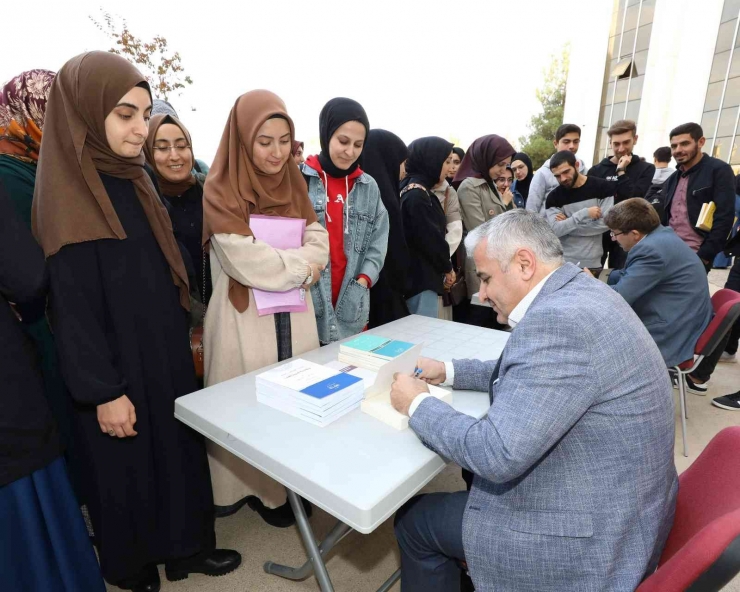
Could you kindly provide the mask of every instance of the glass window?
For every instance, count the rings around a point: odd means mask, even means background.
[[[719,137],[715,140],[711,155],[721,160],[728,161],[730,153],[730,149],[732,144],[733,138],[731,137]]]
[[[638,29],[637,44],[635,49],[636,53],[648,49],[651,35],[652,24],[648,24],[643,26]]]
[[[736,49],[733,53],[732,60],[729,73],[728,78],[732,78],[740,76],[740,50]]]
[[[629,82],[629,78],[625,78],[617,81],[616,89],[616,93],[614,99],[615,103],[619,102],[623,102],[627,100],[627,89]]]
[[[632,58],[628,57],[619,61],[612,69],[610,77],[612,78],[616,77],[618,78],[629,77],[630,73],[630,67],[632,63]]]
[[[714,57],[710,74],[709,83],[720,81],[725,79],[730,54],[730,50],[717,54]]]
[[[645,25],[653,22],[655,9],[656,0],[644,0],[642,3],[642,10],[640,18],[640,26]]]
[[[630,83],[628,100],[632,101],[641,99],[642,91],[645,77],[644,75],[631,79]]]
[[[634,57],[632,76],[637,76],[644,75],[646,71],[647,60],[648,56],[648,51],[646,50],[635,54]]]
[[[740,105],[740,77],[736,77],[728,80],[724,98],[723,107],[731,107]],[[716,105],[715,110],[720,105]],[[710,109],[706,105],[705,109]],[[722,83],[714,83],[718,85]]]
[[[613,15],[612,22],[612,26],[610,34],[618,36],[621,32],[622,23],[624,12],[625,3],[624,0],[620,0],[619,6],[615,8]]]
[[[729,163],[735,165],[740,164],[740,136],[736,136],[734,141],[732,150],[730,156]]]
[[[705,102],[704,111],[713,111],[719,109],[720,101],[724,86],[724,81],[720,81],[708,85],[708,88]]]
[[[612,103],[612,97],[614,90],[615,82],[611,82],[606,85],[606,91],[602,101],[602,105],[606,105]]]
[[[624,32],[637,28],[638,22],[639,7],[639,2],[627,7],[624,26]]]
[[[625,108],[625,102],[614,104],[610,122],[610,124],[625,118],[624,114]]]
[[[720,53],[728,50],[732,48],[735,34],[735,27],[738,19],[734,19],[734,20],[726,22],[720,25],[715,51],[714,53]]]
[[[638,101],[631,101],[627,103],[627,109],[624,118],[625,119],[631,120],[636,122],[638,119],[641,101],[637,100]]]
[[[732,136],[734,133],[738,110],[738,107],[731,107],[729,108],[723,108],[721,112],[719,125],[717,133],[717,137],[728,136]]]
[[[716,126],[718,111],[710,111],[703,114],[701,122],[701,126],[703,129],[706,137],[714,137],[714,131]]]
[[[737,18],[740,11],[740,0],[725,0],[721,20],[724,24],[725,21]]]
[[[636,34],[637,29],[633,29],[624,33],[621,46],[620,57],[631,56],[633,53]]]

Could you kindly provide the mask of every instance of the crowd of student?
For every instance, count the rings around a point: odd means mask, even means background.
[[[267,90],[251,91],[235,99],[211,168],[194,157],[197,146],[170,104],[152,99],[149,85],[133,65],[111,53],[89,52],[67,62],[57,74],[37,69],[17,75],[0,90],[0,204],[2,267],[3,413],[0,417],[0,509],[10,519],[0,532],[10,553],[0,559],[0,573],[19,589],[104,590],[102,577],[125,590],[159,590],[158,564],[165,563],[167,578],[177,581],[194,572],[220,576],[240,566],[239,553],[215,547],[214,516],[229,516],[246,504],[272,526],[289,527],[295,520],[281,485],[221,447],[207,442],[173,417],[174,399],[413,313],[499,329],[494,309],[477,299],[480,286],[474,262],[461,245],[464,235],[504,212],[523,208],[542,214],[560,239],[566,260],[599,275],[607,258],[616,271],[608,279],[640,315],[670,365],[682,362],[712,315],[704,272],[725,248],[735,212],[735,182],[729,165],[701,153],[703,134],[697,124],[682,125],[671,133],[671,147],[655,151],[655,167],[633,154],[637,138],[634,122],[619,121],[608,131],[614,154],[590,169],[577,156],[581,129],[569,123],[558,128],[554,156],[535,172],[530,158],[497,135],[481,136],[466,151],[439,137],[423,137],[407,145],[390,131],[373,129],[362,105],[348,98],[332,98],[319,113],[320,154],[306,156],[282,99]],[[643,301],[664,277],[630,254],[645,236],[660,232],[693,252],[685,282],[667,290],[688,307],[684,289],[692,288],[691,317],[697,321],[679,336],[658,308]],[[254,238],[249,218],[260,214],[306,220],[301,248],[282,251]],[[278,292],[305,289],[307,312],[259,315],[252,289]],[[712,201],[717,205],[711,232],[695,229],[702,203]],[[721,351],[690,379],[689,388],[703,392]],[[202,326],[203,375],[197,377],[189,342]],[[719,406],[740,408],[737,395],[729,395]],[[737,350],[738,334],[727,343],[726,359]],[[90,522],[86,528],[79,507],[85,506]],[[681,170],[666,168],[672,154]],[[730,273],[737,289],[740,267]],[[88,537],[97,547],[100,569]]]

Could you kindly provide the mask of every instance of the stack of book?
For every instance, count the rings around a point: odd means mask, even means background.
[[[361,335],[361,336],[340,346],[338,361],[370,370],[378,371],[387,362],[395,359],[415,346],[411,343],[392,340],[384,337],[372,335]]]
[[[353,410],[359,407],[363,398],[365,388],[362,378],[301,359],[297,359],[260,374],[256,376],[256,385],[257,401],[321,427],[328,425]]]

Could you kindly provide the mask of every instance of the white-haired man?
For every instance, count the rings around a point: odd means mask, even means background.
[[[561,244],[545,220],[533,212],[515,210],[496,217],[472,232],[465,243],[481,279],[480,298],[492,304],[500,321],[514,328],[499,361],[456,360],[449,364],[421,358],[422,380],[397,375],[391,397],[396,409],[411,416],[410,426],[426,446],[475,474],[471,492],[439,493],[412,498],[397,514],[395,530],[401,551],[403,592],[459,590],[459,561],[466,561],[477,591],[513,592],[579,590],[633,591],[657,563],[672,523],[678,483],[673,461],[674,415],[670,381],[657,345],[627,303],[605,284],[592,280],[573,264],[564,264]],[[488,391],[491,402],[489,413],[479,421],[426,394],[428,384],[452,384],[455,389]]]

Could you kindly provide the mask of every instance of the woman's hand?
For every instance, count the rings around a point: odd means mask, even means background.
[[[134,428],[136,421],[135,408],[126,395],[122,396],[108,403],[97,406],[97,418],[102,432],[107,434],[112,437],[124,438],[138,435]]]
[[[301,287],[305,289],[308,289],[319,281],[321,272],[325,269],[325,266],[311,263],[308,264],[307,277],[310,272],[311,278],[311,283],[304,283]]]
[[[503,193],[502,198],[503,202],[507,207],[513,201],[514,197],[514,196],[510,189],[507,188],[505,192]]]
[[[455,283],[456,279],[456,274],[454,270],[452,270],[452,271],[444,275],[444,284],[446,288],[450,288]]]
[[[368,288],[368,284],[366,279],[363,277],[361,277],[356,280],[358,284],[362,286],[367,289]]]

